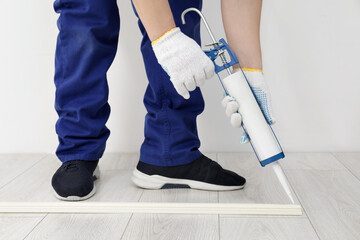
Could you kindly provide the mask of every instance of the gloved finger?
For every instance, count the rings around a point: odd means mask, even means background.
[[[260,105],[262,111],[267,121],[270,125],[274,124],[276,120],[274,117],[272,110],[270,94],[268,92],[261,90],[257,90],[259,91],[255,92],[257,98]],[[255,89],[257,88],[252,88]]]
[[[193,78],[189,78],[191,79],[186,80],[184,84],[188,91],[192,91],[195,90],[196,86],[196,84]]]
[[[231,117],[231,115],[237,112],[239,108],[239,106],[237,102],[236,101],[232,101],[227,104],[225,112],[227,117]]]
[[[189,99],[190,97],[190,95],[188,91],[183,83],[179,83],[179,84],[174,85],[175,89],[178,93],[180,95],[185,99]]]
[[[268,98],[268,100],[266,106],[265,106],[267,114],[266,115],[267,120],[270,125],[273,125],[276,121],[276,120],[273,113],[272,109],[272,105],[271,96],[269,92],[266,93],[268,94],[266,94]]]
[[[262,104],[261,108],[264,115],[268,123],[268,124],[273,125],[276,121],[276,120],[273,116],[272,112],[270,111],[268,106],[263,106]]]
[[[272,110],[271,101],[271,97],[267,86],[265,82],[259,83],[256,82],[256,83],[253,82],[250,84],[255,85],[251,87],[261,108],[261,110],[268,123],[271,125],[275,123],[276,122],[276,118],[275,120]]]
[[[247,135],[245,131],[243,131],[243,132],[240,139],[240,143],[243,144],[250,142],[249,141],[248,135]]]
[[[199,87],[203,85],[205,81],[205,73],[202,71],[197,71],[199,72],[195,73],[194,78],[195,81],[197,86],[199,86]]]
[[[235,101],[235,98],[232,97],[228,95],[227,95],[223,98],[222,103],[222,105],[225,109],[227,105],[230,101]]]
[[[204,68],[205,77],[206,79],[210,79],[215,73],[215,67],[213,62],[209,59],[209,62],[208,60]]]
[[[237,113],[233,113],[231,116],[230,121],[231,125],[236,128],[237,128],[241,127],[242,121],[242,119],[241,114]]]

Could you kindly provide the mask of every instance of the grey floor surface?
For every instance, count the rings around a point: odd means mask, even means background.
[[[272,216],[220,215],[149,214],[20,214],[0,213],[0,239],[88,239],[129,239],[133,240],[140,239],[225,239],[260,239],[309,240],[313,239],[330,240],[360,240],[360,153],[288,153],[281,164],[292,186],[297,203],[301,204],[304,215],[294,217]],[[290,204],[271,168],[261,168],[253,154],[241,153],[210,153],[206,155],[216,160],[225,168],[231,169],[247,178],[247,184],[244,190],[224,192],[212,192],[186,189],[152,190],[143,190],[133,185],[130,178],[139,156],[137,153],[105,153],[100,162],[101,177],[96,183],[97,193],[87,201],[166,202],[243,203],[273,203]],[[59,201],[53,195],[50,180],[54,172],[61,164],[54,154],[0,154],[0,161],[3,165],[0,169],[0,201]]]

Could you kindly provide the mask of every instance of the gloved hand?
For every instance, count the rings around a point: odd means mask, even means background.
[[[189,91],[193,91],[197,86],[201,86],[204,82],[205,79],[211,78],[214,74],[214,65],[213,63],[202,50],[200,46],[195,41],[184,34],[179,30],[181,29],[177,27],[172,29],[156,40],[152,42],[152,47],[159,63],[170,77],[170,79],[177,92],[187,100],[190,96]]]
[[[266,83],[264,80],[262,71],[257,69],[248,69],[244,68],[243,70],[251,88],[254,93],[264,115],[267,121],[270,125],[274,124],[276,120],[275,119],[272,112],[271,101],[270,93]],[[222,101],[222,105],[226,108],[226,114],[230,119],[231,125],[234,127],[241,127],[242,123],[242,117],[238,112],[239,106],[235,99],[229,96],[225,96]],[[249,140],[247,135],[244,131],[239,142],[243,143],[247,143]],[[241,70],[239,69],[234,69],[233,73]]]

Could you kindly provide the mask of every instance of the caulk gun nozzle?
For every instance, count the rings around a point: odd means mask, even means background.
[[[293,204],[295,204],[294,198],[293,198],[289,182],[288,182],[286,177],[278,161],[276,161],[271,164],[276,175],[283,188],[288,196],[292,203]]]

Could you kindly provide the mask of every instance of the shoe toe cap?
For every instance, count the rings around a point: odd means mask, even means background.
[[[53,177],[51,182],[54,189],[58,195],[65,198],[70,196],[74,196],[83,197],[89,194],[93,189],[94,185],[93,181],[90,176],[86,177],[82,176],[75,176],[63,175],[55,173]]]
[[[224,170],[224,183],[229,186],[241,186],[245,185],[246,181],[246,179],[238,174],[229,170]]]

